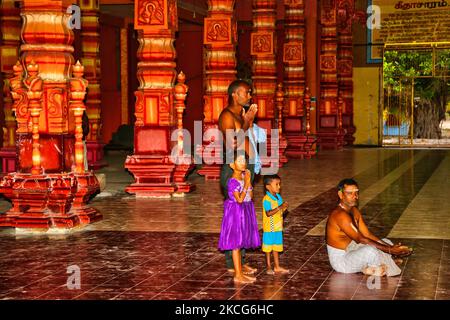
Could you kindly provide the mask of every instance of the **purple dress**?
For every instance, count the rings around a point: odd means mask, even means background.
[[[248,193],[243,202],[239,204],[232,193],[236,191],[242,192],[244,181],[239,181],[234,178],[230,178],[227,185],[228,191],[228,198],[224,203],[224,212],[218,246],[219,250],[231,250],[245,248],[258,248],[261,244],[255,210],[253,202]]]

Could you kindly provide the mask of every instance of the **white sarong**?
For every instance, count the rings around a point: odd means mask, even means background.
[[[335,271],[343,273],[356,273],[360,272],[367,267],[377,267],[384,264],[387,267],[386,272],[387,276],[395,276],[400,274],[401,270],[392,258],[391,255],[369,245],[361,244],[351,241],[345,250],[335,248],[331,246],[327,245],[329,260],[332,267]],[[385,243],[394,244],[388,239],[382,239]]]

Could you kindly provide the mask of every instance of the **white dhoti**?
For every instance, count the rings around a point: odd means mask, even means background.
[[[361,244],[351,241],[345,250],[335,248],[331,246],[327,245],[329,260],[332,267],[335,271],[343,273],[356,273],[360,272],[367,267],[377,267],[382,265],[386,265],[386,272],[387,276],[395,276],[400,274],[401,270],[392,258],[391,255],[369,245]],[[385,243],[394,244],[388,239],[382,239]]]

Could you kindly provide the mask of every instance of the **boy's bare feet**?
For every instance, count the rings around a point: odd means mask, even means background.
[[[279,268],[274,268],[274,272],[280,274],[285,274],[289,273],[289,270],[281,267],[277,267]]]
[[[274,270],[270,269],[267,269],[266,274],[270,275],[274,275],[275,274]]]
[[[386,266],[384,265],[379,265],[381,266],[367,267],[362,270],[362,272],[366,275],[382,276],[386,275]]]

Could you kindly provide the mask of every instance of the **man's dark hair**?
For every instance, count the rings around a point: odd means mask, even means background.
[[[358,187],[358,185],[356,181],[354,179],[350,178],[346,178],[342,180],[341,180],[337,186],[338,191],[342,191],[341,192],[344,190],[344,186],[347,185],[354,185]]]
[[[263,179],[264,188],[268,185],[274,180],[280,180],[281,182],[281,178],[276,174],[272,174],[274,175],[265,175]]]
[[[240,86],[245,85],[251,87],[249,83],[247,81],[240,79],[236,80],[235,80],[229,85],[227,93],[228,93],[228,104],[231,104],[233,100],[232,95]]]

